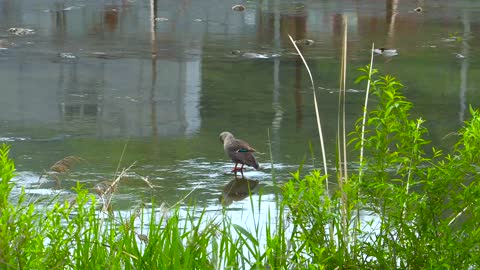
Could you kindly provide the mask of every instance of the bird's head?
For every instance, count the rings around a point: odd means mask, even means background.
[[[220,133],[219,137],[221,142],[224,143],[224,142],[227,138],[232,137],[233,139],[233,134],[229,132],[225,131],[221,133]]]

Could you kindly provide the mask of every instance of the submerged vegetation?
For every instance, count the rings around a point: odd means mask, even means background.
[[[299,169],[282,187],[283,194],[275,213],[269,212],[267,225],[256,222],[253,231],[235,223],[224,213],[218,213],[217,218],[207,218],[206,211],[192,207],[182,212],[178,206],[170,208],[150,202],[136,209],[128,216],[116,216],[99,202],[80,185],[74,189],[77,195],[75,201],[63,202],[54,198],[46,206],[30,200],[24,192],[17,198],[10,198],[15,170],[14,163],[9,157],[9,146],[2,145],[0,152],[0,269],[289,269],[430,269],[435,268],[472,269],[480,267],[480,181],[478,170],[480,163],[480,112],[471,108],[471,118],[458,133],[458,141],[448,153],[433,147],[426,137],[428,132],[423,119],[413,119],[410,114],[411,104],[401,93],[402,84],[392,76],[378,76],[377,71],[366,67],[358,81],[369,79],[374,108],[357,121],[355,131],[349,134],[350,153],[362,152],[361,162],[350,162],[348,180],[345,174],[337,174],[339,184],[334,188],[327,186],[326,175],[319,169],[303,174]]]

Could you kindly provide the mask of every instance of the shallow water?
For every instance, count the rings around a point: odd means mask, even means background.
[[[405,95],[416,104],[412,114],[426,119],[432,141],[443,146],[452,143],[443,137],[458,129],[468,116],[468,105],[479,106],[479,41],[478,36],[480,4],[474,1],[432,1],[424,4],[422,13],[414,12],[420,1],[266,1],[244,2],[246,10],[242,12],[231,11],[237,1],[66,1],[0,0],[0,141],[9,143],[17,166],[16,193],[23,186],[33,196],[71,195],[71,189],[78,180],[92,191],[96,183],[113,179],[118,167],[123,168],[136,163],[121,182],[114,199],[114,209],[127,211],[153,195],[156,201],[173,205],[193,190],[188,199],[210,209],[218,209],[225,189],[234,178],[230,171],[233,166],[224,155],[218,136],[220,132],[227,130],[248,141],[260,152],[257,156],[263,169],[259,171],[247,169],[245,178],[258,182],[255,191],[265,195],[260,198],[266,207],[272,204],[275,191],[271,171],[273,163],[276,180],[284,183],[305,159],[307,171],[320,163],[310,159],[309,142],[318,150],[318,138],[308,75],[288,39],[287,34],[305,42],[299,44],[313,72],[326,141],[329,146],[328,160],[332,160],[336,128],[339,63],[341,43],[341,14],[347,15],[349,28],[348,36],[347,124],[351,127],[361,111],[365,86],[353,84],[357,68],[368,64],[371,45],[397,49],[398,56],[375,55],[375,67],[399,77],[405,85]],[[68,174],[59,176],[60,186],[49,176],[37,178],[58,160],[71,155],[83,158]],[[251,203],[233,199],[228,207],[239,216]],[[34,30],[21,35],[9,28],[24,28]],[[149,187],[143,179],[147,179],[153,187]]]

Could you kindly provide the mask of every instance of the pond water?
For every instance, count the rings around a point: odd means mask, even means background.
[[[113,179],[116,171],[135,163],[121,182],[114,199],[114,209],[127,211],[153,195],[156,201],[173,205],[191,192],[186,201],[193,200],[200,206],[215,210],[220,208],[220,197],[227,196],[232,212],[241,215],[241,210],[250,207],[250,202],[242,200],[246,183],[252,184],[266,207],[274,201],[275,187],[271,168],[273,163],[275,181],[282,182],[305,160],[307,170],[320,165],[318,160],[312,160],[309,147],[311,141],[316,156],[320,156],[311,89],[307,73],[288,39],[288,33],[296,40],[311,41],[300,45],[313,73],[328,150],[328,159],[333,161],[337,119],[338,78],[342,37],[342,15],[348,16],[347,125],[351,128],[361,111],[365,85],[353,85],[358,69],[368,63],[371,46],[397,49],[398,56],[376,55],[374,65],[382,71],[399,77],[405,86],[405,94],[415,105],[412,113],[427,120],[431,138],[436,144],[449,145],[444,136],[457,130],[468,117],[468,105],[479,106],[480,65],[479,56],[480,2],[476,1],[277,1],[250,1],[210,0],[196,1],[150,0],[97,1],[83,0],[0,0],[0,140],[11,145],[11,155],[17,164],[16,193],[22,187],[36,196],[50,196],[57,193],[69,195],[77,180],[91,190],[99,182]],[[236,180],[230,171],[233,165],[225,155],[218,135],[227,130],[247,141],[259,151],[257,157],[263,169],[256,171],[248,168],[244,175],[250,182]],[[83,158],[65,175],[60,175],[60,186],[48,175],[39,180],[39,176],[53,164],[68,155]],[[245,11],[232,11],[235,4],[245,4]]]

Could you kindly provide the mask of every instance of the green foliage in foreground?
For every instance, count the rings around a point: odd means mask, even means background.
[[[449,155],[433,147],[429,148],[430,142],[425,139],[427,132],[422,119],[412,119],[408,113],[412,106],[400,92],[402,85],[392,76],[384,76],[372,80],[371,87],[377,103],[376,108],[367,115],[363,146],[361,139],[361,118],[357,123],[356,131],[351,134],[351,143],[357,151],[364,146],[365,156],[358,169],[345,178],[339,179],[342,183],[332,196],[324,196],[324,176],[315,170],[302,179],[297,173],[285,186],[285,202],[291,210],[294,227],[293,242],[302,244],[302,250],[309,256],[300,256],[300,260],[306,258],[305,268],[352,269],[353,268],[382,269],[475,269],[480,266],[480,174],[480,112],[470,109],[472,117],[458,133],[458,141]],[[368,74],[368,67],[362,71]]]
[[[458,141],[449,155],[432,147],[425,137],[427,132],[422,119],[412,119],[408,113],[412,106],[400,93],[402,85],[393,77],[385,76],[372,80],[371,88],[376,99],[376,108],[367,114],[365,139],[361,141],[361,118],[350,138],[355,150],[364,149],[365,156],[355,171],[349,172],[348,178],[338,176],[339,188],[326,191],[325,178],[320,171],[314,170],[304,177],[298,172],[292,174],[292,179],[283,186],[283,200],[276,213],[269,213],[270,224],[256,224],[252,231],[232,222],[222,213],[212,220],[205,217],[205,212],[191,208],[181,215],[178,208],[156,211],[162,207],[142,207],[133,211],[129,217],[112,217],[98,211],[95,197],[79,186],[75,189],[77,196],[73,202],[51,202],[47,207],[28,201],[24,192],[15,201],[9,197],[13,186],[14,164],[8,157],[9,146],[3,145],[0,150],[0,269],[397,269],[474,269],[480,267],[480,227],[478,223],[480,211],[480,186],[478,172],[480,164],[480,112],[471,109],[472,117],[458,133]]]

